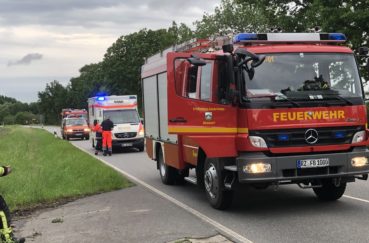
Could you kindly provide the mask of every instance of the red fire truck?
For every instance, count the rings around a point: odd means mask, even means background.
[[[71,117],[78,118],[83,118],[87,120],[87,116],[88,114],[86,109],[80,109],[64,108],[66,109],[62,109],[61,115],[62,119],[67,118],[73,118]]]
[[[367,180],[369,171],[368,132],[363,90],[354,53],[351,49],[343,45],[346,40],[345,35],[340,33],[240,33],[233,38],[233,42],[219,45],[219,41],[205,40],[195,40],[163,51],[147,59],[142,68],[142,78],[145,120],[146,152],[156,162],[163,184],[179,184],[187,180],[205,188],[207,198],[213,208],[224,209],[231,205],[234,190],[249,185],[259,189],[286,184],[296,184],[305,189],[311,188],[320,200],[337,200],[344,194],[347,183],[360,179]],[[361,53],[367,55],[367,49],[363,48]]]

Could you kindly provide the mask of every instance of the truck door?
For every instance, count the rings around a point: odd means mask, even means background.
[[[197,54],[201,59],[205,60],[206,64],[201,66],[191,64],[188,60],[191,54],[183,53],[169,53],[167,57],[168,65],[168,129],[169,133],[174,134],[183,135],[184,143],[189,140],[202,147],[207,147],[214,155],[217,153],[216,148],[210,144],[221,144],[221,150],[226,149],[224,145],[229,141],[232,145],[232,155],[235,155],[235,142],[234,140],[238,130],[237,123],[237,110],[227,98],[224,82],[227,77],[226,72],[226,63],[213,54]]]

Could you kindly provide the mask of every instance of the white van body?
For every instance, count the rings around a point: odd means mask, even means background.
[[[144,150],[144,131],[142,123],[141,123],[137,108],[137,95],[132,95],[118,96],[112,95],[114,96],[102,96],[92,97],[88,99],[89,124],[93,126],[95,119],[100,125],[108,116],[114,124],[112,132],[113,147],[134,147],[142,151]],[[93,148],[96,142],[95,132],[92,132],[91,135]]]

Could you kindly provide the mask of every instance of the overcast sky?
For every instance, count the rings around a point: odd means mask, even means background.
[[[204,12],[211,13],[221,0],[142,0],[138,1],[122,0],[0,0],[0,95],[12,97],[24,102],[30,102],[37,101],[37,91],[43,91],[47,83],[57,79],[65,86],[71,78],[79,75],[78,70],[84,65],[101,61],[105,52],[117,38],[123,35],[138,31],[143,28],[153,29],[168,28],[173,21],[186,24],[191,27],[193,22],[201,19]]]

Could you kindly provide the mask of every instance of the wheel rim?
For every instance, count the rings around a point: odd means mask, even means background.
[[[218,178],[217,171],[214,165],[212,164],[211,163],[209,167],[206,171],[204,175],[204,180],[205,188],[211,198],[215,198],[217,196],[218,190]]]
[[[163,177],[165,177],[166,171],[166,167],[161,157],[159,157],[160,165],[160,172]]]

